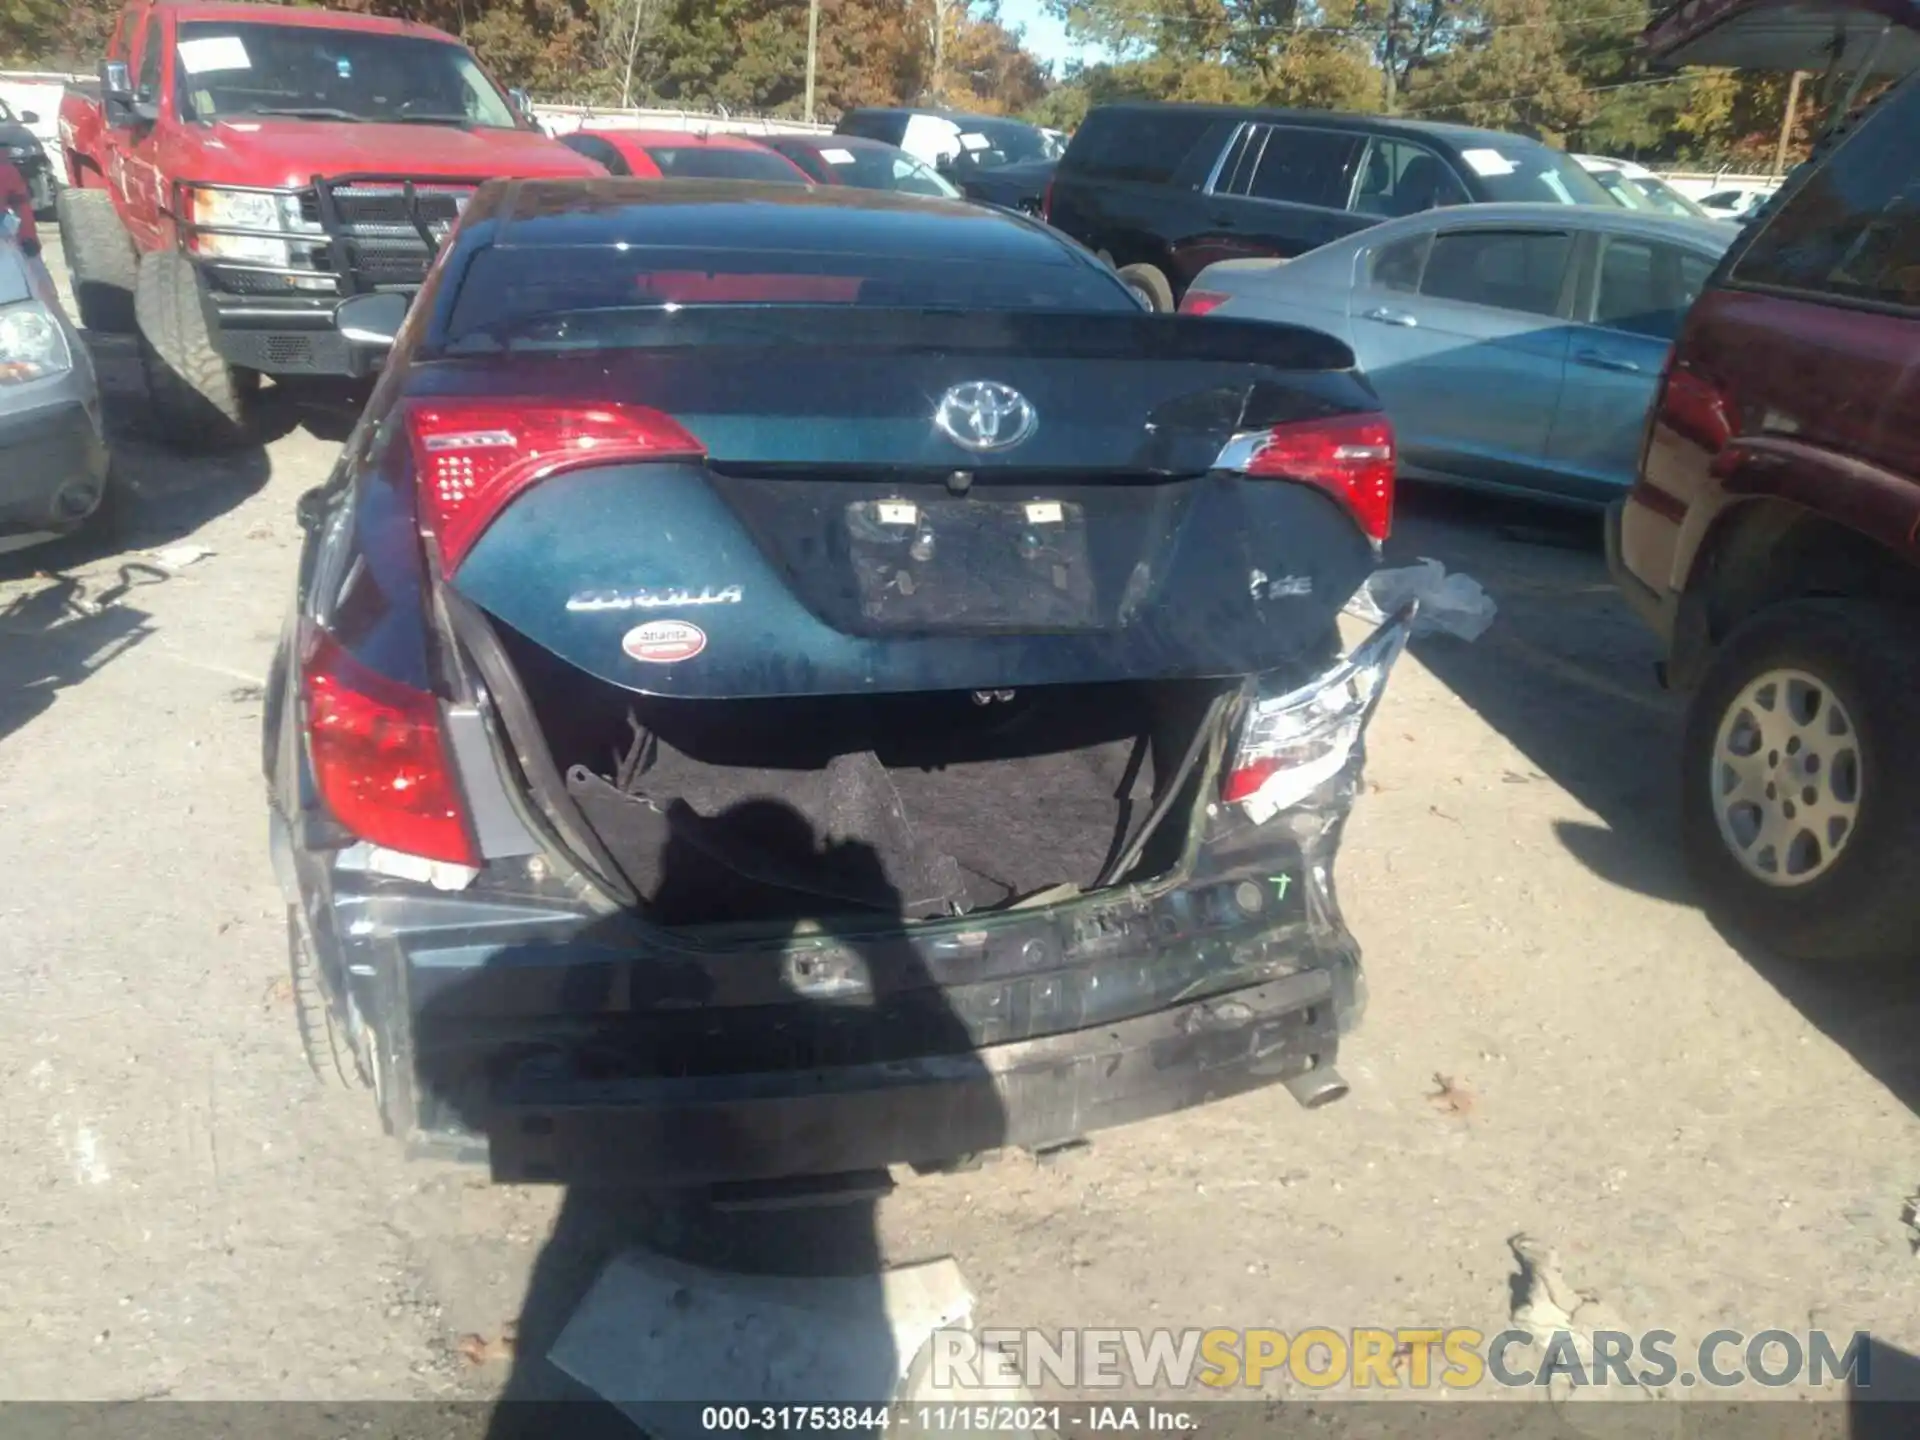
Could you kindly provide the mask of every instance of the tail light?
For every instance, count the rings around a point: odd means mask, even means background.
[[[354,659],[329,633],[310,623],[302,647],[302,670],[311,761],[318,790],[332,815],[351,832],[372,843],[407,854],[471,867],[480,863],[451,765],[435,698],[373,671]]]
[[[1263,823],[1278,812],[1297,804],[1340,774],[1354,756],[1391,671],[1410,635],[1416,605],[1410,604],[1387,621],[1337,665],[1305,684],[1278,694],[1256,693],[1247,712],[1222,787],[1223,802],[1240,805],[1254,823]]]
[[[1178,307],[1178,313],[1193,315],[1205,315],[1224,303],[1230,297],[1223,293],[1193,289],[1189,289],[1183,297]]]
[[[1040,218],[1050,223],[1052,199],[1054,186],[1054,179],[1050,176],[1043,191],[1040,209]]]
[[[514,498],[536,482],[581,465],[704,457],[703,445],[676,422],[659,411],[615,403],[587,405],[492,397],[421,401],[412,406],[407,422],[419,484],[421,524],[439,544],[441,568],[450,575],[488,526]]]
[[[1394,493],[1395,443],[1391,424],[1383,414],[1372,412],[1295,422],[1234,436],[1216,459],[1215,468],[1255,477],[1286,479],[1319,487],[1343,502],[1370,539],[1383,542],[1390,534]]]
[[[1683,437],[1717,454],[1733,439],[1735,426],[1729,397],[1708,379],[1676,362],[1670,364],[1661,388],[1656,413],[1658,420]]]

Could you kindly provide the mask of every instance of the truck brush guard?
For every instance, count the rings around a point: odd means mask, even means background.
[[[479,183],[473,178],[360,173],[333,177],[314,176],[311,182],[316,221],[327,238],[331,268],[344,295],[418,286]]]
[[[472,176],[431,176],[358,173],[331,177],[313,176],[308,189],[292,191],[251,187],[200,187],[177,182],[174,211],[184,248],[217,270],[221,289],[259,296],[312,290],[319,276],[334,283],[325,286],[329,299],[380,290],[416,290],[480,181]],[[278,207],[277,224],[239,224],[199,219],[191,202],[195,192],[266,196]],[[204,241],[227,239],[284,245],[284,263],[273,263]]]

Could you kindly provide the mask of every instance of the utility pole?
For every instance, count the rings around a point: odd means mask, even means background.
[[[805,85],[804,113],[807,123],[813,123],[815,119],[815,98],[820,0],[809,0]]]
[[[1794,126],[1803,77],[1802,72],[1796,70],[1792,75],[1781,128],[1778,140],[1772,173],[1776,178],[1784,174],[1787,154]]]

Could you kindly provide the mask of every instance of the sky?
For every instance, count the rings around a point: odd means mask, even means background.
[[[1072,59],[1090,60],[1094,58],[1090,47],[1078,47],[1068,40],[1063,23],[1048,13],[1045,0],[1000,0],[1000,16],[1003,24],[1023,29],[1026,47],[1044,62],[1053,62],[1057,74],[1065,60]]]

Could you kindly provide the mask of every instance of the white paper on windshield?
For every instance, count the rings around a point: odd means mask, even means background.
[[[1462,159],[1481,177],[1498,177],[1515,173],[1518,166],[1495,150],[1483,148],[1462,150]]]
[[[853,153],[845,149],[833,148],[820,151],[823,160],[827,163],[835,165],[847,165],[855,163],[855,157]]]
[[[1028,503],[1025,508],[1026,518],[1030,524],[1057,524],[1063,522],[1063,509],[1058,501],[1037,501]]]
[[[981,134],[972,132],[962,132],[959,137],[961,145],[966,149],[972,151],[980,151],[992,148],[987,137]]]
[[[913,525],[917,522],[918,514],[916,505],[911,502],[895,500],[891,501],[883,501],[877,503],[878,518],[880,523],[888,525]]]
[[[176,43],[176,50],[181,66],[189,75],[221,71],[249,70],[252,63],[242,40],[239,36],[216,36],[183,40]]]

